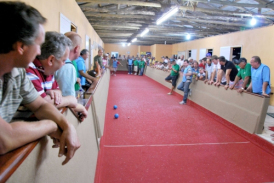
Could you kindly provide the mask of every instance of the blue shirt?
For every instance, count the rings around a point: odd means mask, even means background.
[[[74,61],[76,61],[78,69],[78,73],[80,77],[81,81],[81,85],[84,85],[82,86],[86,85],[86,78],[80,75],[80,71],[83,71],[85,74],[86,72],[85,60],[80,56]]]
[[[60,89],[62,92],[62,96],[75,96],[75,88],[74,86],[77,80],[77,78],[74,65],[72,63],[68,58],[65,62],[65,64],[57,71],[56,71],[54,76],[58,84]]]
[[[262,95],[263,83],[266,82],[268,83],[268,85],[265,92],[266,94],[270,94],[271,90],[270,85],[270,71],[269,67],[263,64],[261,64],[257,69],[251,68],[251,75],[252,89],[253,93],[256,93]]]
[[[113,68],[117,68],[118,62],[119,61],[115,60],[113,62]]]
[[[196,76],[199,72],[199,68],[198,67],[195,71],[195,68],[192,68],[194,74],[195,72]]]
[[[192,68],[189,64],[184,70],[183,80],[181,81],[186,82],[187,81],[191,82],[192,80],[192,75],[190,76],[185,76],[185,74],[189,73],[193,73]]]
[[[132,65],[133,60],[132,59],[128,59],[128,65]]]

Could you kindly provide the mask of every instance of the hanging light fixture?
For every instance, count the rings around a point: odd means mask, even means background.
[[[161,24],[163,22],[173,15],[178,12],[179,8],[177,6],[173,8],[169,11],[161,16],[156,22],[157,25]]]
[[[132,39],[131,43],[132,41],[132,43],[138,40],[136,39],[138,38],[133,38],[135,39]]]
[[[142,37],[148,33],[149,31],[149,29],[147,28],[141,33],[141,37]]]

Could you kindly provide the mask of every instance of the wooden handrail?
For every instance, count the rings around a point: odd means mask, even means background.
[[[35,141],[11,151],[3,155],[0,155],[0,183],[3,183],[7,181],[8,179],[16,170],[27,157],[32,151],[36,146],[39,143],[40,139],[39,139]],[[61,111],[62,114],[66,112],[67,110],[67,108],[62,108]],[[33,121],[33,118],[31,118],[31,121]]]

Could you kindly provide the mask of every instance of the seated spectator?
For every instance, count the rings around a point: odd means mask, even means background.
[[[43,26],[46,20],[37,10],[32,7],[21,2],[0,2],[0,22],[8,26],[0,30],[1,39],[0,46],[0,96],[1,100],[0,107],[0,155],[4,154],[10,151],[49,134],[56,142],[60,141],[61,144],[58,157],[65,155],[66,157],[62,164],[66,164],[74,155],[80,145],[75,128],[65,118],[55,107],[41,98],[28,78],[24,68],[28,67],[29,63],[35,59],[36,55],[40,54],[40,46],[44,40],[45,34]],[[18,121],[10,123],[12,118],[21,103],[33,112],[40,121],[32,122]]]
[[[85,62],[88,57],[89,57],[89,53],[87,49],[83,49],[80,53],[80,56],[75,60],[77,64],[78,72],[79,76],[80,74],[81,84],[82,87],[86,92],[88,89],[93,90],[95,88],[98,82],[98,80],[94,74],[93,76],[87,73],[86,65]],[[100,67],[100,71],[101,69],[103,67]],[[91,82],[91,86],[90,84]],[[101,63],[102,65],[102,62]]]
[[[171,91],[167,94],[169,95],[173,94],[173,92],[176,86],[178,77],[179,75],[179,71],[180,67],[179,66],[175,61],[176,60],[171,59],[173,60],[170,60],[172,66],[170,75],[166,78],[165,77],[165,81],[170,83],[172,84]]]
[[[59,87],[54,77],[54,73],[63,66],[69,55],[69,51],[72,44],[70,39],[63,35],[59,33],[55,32],[47,32],[45,37],[45,41],[41,47],[41,54],[31,63],[30,63],[28,68],[26,69],[27,75],[33,84],[35,88],[42,98],[43,98],[48,102],[52,104],[56,105],[57,108],[67,107],[75,108],[77,104],[77,100],[76,100],[75,96],[70,96],[62,97],[62,93],[59,89]]]
[[[235,81],[231,87],[230,85],[230,89],[234,89],[237,84],[239,84],[239,81],[242,80],[244,80],[243,81],[239,87],[237,88],[239,93],[242,93],[249,85],[251,81],[251,65],[249,64],[245,58],[240,58],[238,62],[238,66],[240,67],[240,70],[239,70],[237,75],[235,79]]]
[[[256,94],[261,95],[268,97],[269,97],[270,93],[271,93],[270,80],[270,70],[268,66],[264,64],[261,63],[261,61],[260,57],[256,56],[253,56],[250,62],[251,66],[252,66],[251,71],[251,82],[248,88],[247,89],[248,92],[252,92]]]
[[[221,69],[225,75],[226,79],[226,82],[222,84],[225,85],[224,89],[228,89],[230,84],[230,80],[232,82],[234,82],[236,76],[238,72],[238,70],[232,62],[226,60],[225,57],[221,56],[220,58],[219,56],[219,62],[221,66]]]
[[[205,81],[204,79],[205,83],[208,81],[210,81],[212,70],[213,66],[211,58],[207,58],[207,63],[205,69],[206,67],[205,72]]]
[[[182,101],[180,102],[178,103],[180,104],[184,104],[182,105],[186,104],[188,96],[189,93],[191,96],[191,90],[189,89],[190,83],[191,85],[193,72],[191,65],[190,67],[188,60],[185,60],[184,63],[185,67],[183,75],[183,77],[182,81],[177,88],[177,89],[182,91],[184,92],[184,96]]]
[[[204,69],[203,68],[199,68],[199,73],[197,75],[196,80],[200,80],[204,81],[205,80],[205,76]]]

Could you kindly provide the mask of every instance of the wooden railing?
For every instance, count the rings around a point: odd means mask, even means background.
[[[4,155],[0,155],[0,183],[9,182],[31,182],[27,177],[29,174],[26,168],[31,164],[37,165],[38,162],[25,162],[28,161],[42,161],[44,160],[49,162],[51,160],[46,160],[40,157],[36,153],[40,151],[39,148],[44,147],[46,151],[55,151],[52,149],[48,148],[48,145],[44,143],[46,142],[48,137],[44,137],[12,151]],[[74,121],[73,123],[77,130],[80,140],[88,140],[84,138],[81,139],[81,135],[80,132],[88,130],[91,132],[95,134],[93,137],[95,139],[88,139],[93,141],[93,155],[92,159],[88,157],[89,161],[95,162],[92,168],[94,172],[89,172],[89,176],[84,180],[89,179],[94,177],[95,173],[96,162],[97,158],[97,153],[99,149],[99,145],[98,138],[102,137],[98,133],[99,127],[98,120],[94,120],[96,110],[94,109],[95,105],[93,104],[94,96],[97,92],[96,93],[97,88],[104,88],[108,90],[109,80],[109,71],[101,76],[97,85],[94,91],[86,96],[88,96],[85,106],[88,112],[88,118],[81,124],[77,123],[77,118],[71,111],[66,108],[62,109],[62,114],[66,116],[69,121]],[[43,176],[37,177],[40,175],[33,175],[32,180],[37,179],[41,179],[41,182],[43,182]],[[83,149],[86,147],[83,144],[78,151],[82,151],[82,155],[86,153]],[[80,129],[83,125],[89,126],[90,129]],[[55,182],[60,182],[55,176],[52,180]],[[48,177],[46,180],[52,182]],[[45,166],[40,169],[47,169]],[[100,123],[104,124],[104,121],[100,121]],[[70,166],[70,161],[69,164],[64,166]],[[107,90],[105,98],[107,98]],[[94,123],[91,125],[86,123]],[[89,143],[89,151],[91,147]],[[32,151],[36,148],[36,152]],[[64,168],[60,164],[60,168]],[[89,180],[87,181],[91,182],[94,180]],[[73,181],[73,178],[68,179]],[[104,104],[102,107],[106,107]],[[74,164],[78,163],[74,161]],[[80,169],[81,165],[78,165]],[[49,178],[52,175],[48,175]],[[81,128],[86,128],[85,126]],[[77,157],[78,152],[76,152]],[[75,165],[72,166],[76,168]],[[92,173],[94,175],[90,176]],[[71,118],[74,117],[74,119]],[[20,169],[20,171],[17,170]]]

